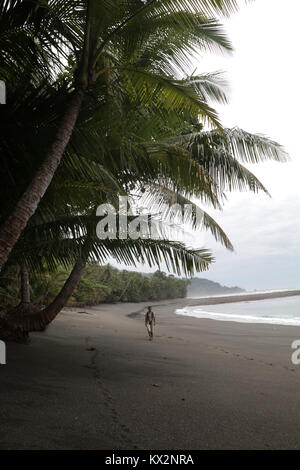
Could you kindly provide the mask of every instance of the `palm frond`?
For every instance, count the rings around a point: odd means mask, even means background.
[[[157,181],[173,187],[174,191],[196,196],[206,203],[210,203],[215,208],[221,208],[220,200],[222,199],[223,195],[218,186],[204,167],[191,157],[191,153],[181,147],[164,144],[153,146],[147,145],[147,149],[152,162],[157,165]]]
[[[280,162],[286,162],[289,158],[283,147],[278,143],[261,134],[253,134],[236,127],[231,129],[227,128],[223,129],[222,133],[217,130],[205,133],[200,137],[204,140],[206,140],[207,144],[218,148],[227,150],[233,157],[245,163],[256,163],[268,160],[274,160]]]
[[[45,264],[50,271],[54,271],[58,265],[68,268],[81,257],[85,257],[91,260],[96,260],[102,264],[113,258],[118,262],[127,265],[135,266],[139,263],[148,263],[149,267],[156,266],[161,269],[163,263],[166,265],[168,270],[172,270],[179,275],[183,273],[188,276],[192,275],[196,272],[207,270],[213,259],[209,251],[205,249],[189,249],[184,244],[167,240],[160,240],[142,239],[134,240],[130,239],[124,240],[99,240],[98,238],[90,239],[86,244],[86,238],[82,237],[75,240],[70,238],[56,239],[48,239],[35,244],[34,249],[30,243],[26,243],[18,254],[18,260],[25,260],[29,268],[34,272],[45,270]]]
[[[139,69],[132,66],[124,66],[122,69],[124,74],[127,79],[128,92],[132,99],[136,100],[143,106],[151,106],[155,105],[159,108],[170,110],[176,110],[177,112],[190,111],[198,114],[204,124],[213,125],[220,129],[222,128],[215,110],[209,106],[207,102],[198,94],[199,90],[194,87],[195,83],[189,83],[183,80],[177,80],[150,72],[143,69]],[[214,97],[217,97],[216,89],[214,89]],[[208,86],[204,92],[208,93]]]
[[[173,223],[177,215],[179,215],[181,223],[190,224],[194,230],[202,231],[203,229],[211,232],[216,241],[219,242],[229,250],[233,251],[233,245],[224,231],[216,221],[205,211],[185,196],[172,190],[171,188],[153,183],[149,189],[149,191],[144,197],[141,202],[144,206],[149,207],[160,215],[159,221],[162,226],[162,233],[163,231],[163,225],[166,224]],[[178,205],[178,214],[176,214],[176,205]],[[189,206],[189,210],[186,210],[186,206]]]

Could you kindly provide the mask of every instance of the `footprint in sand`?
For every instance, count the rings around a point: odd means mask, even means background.
[[[285,369],[289,371],[295,372],[295,369],[293,368],[289,368],[291,367],[284,366]]]
[[[227,354],[229,354],[229,351],[225,350],[221,348],[219,350],[224,353]]]
[[[126,425],[122,424],[121,426],[123,430],[127,433],[130,433],[130,430]]]

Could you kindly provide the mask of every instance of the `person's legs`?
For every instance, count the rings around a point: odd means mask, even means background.
[[[153,337],[153,322],[151,322],[151,340]]]
[[[151,338],[151,324],[150,323],[146,323],[146,326],[149,337],[150,340]]]

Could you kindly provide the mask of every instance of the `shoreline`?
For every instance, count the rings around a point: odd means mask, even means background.
[[[216,296],[192,299],[187,297],[174,299],[168,299],[160,301],[152,301],[151,307],[155,308],[160,307],[161,311],[169,310],[174,304],[174,309],[173,314],[176,315],[176,310],[180,310],[186,307],[199,306],[205,306],[221,304],[255,301],[288,297],[296,296],[300,296],[300,290],[290,290],[286,291],[282,291],[266,293],[241,294],[229,296]],[[128,312],[126,317],[133,318],[141,317],[144,312],[145,314],[148,303],[144,302],[144,303],[130,304],[137,305],[141,304],[143,306],[138,310]],[[208,319],[195,316],[191,316],[197,320],[217,321],[216,319]],[[278,323],[269,323],[270,325],[285,326],[293,326],[291,325],[286,325]],[[125,305],[129,303],[112,304],[105,304],[108,305]],[[236,321],[226,320],[226,323],[231,322],[236,323]],[[245,324],[252,324],[252,322],[242,322]],[[223,320],[218,320],[219,321],[223,323]]]
[[[223,296],[216,296],[201,298],[194,299],[190,299],[187,306],[208,305],[212,305],[226,303],[231,303],[249,301],[254,301],[279,298],[294,296],[300,296],[300,290],[288,290],[286,291],[278,291],[259,293],[255,293],[251,294],[249,293],[233,295]]]

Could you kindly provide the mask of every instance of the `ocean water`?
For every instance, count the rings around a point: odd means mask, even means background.
[[[230,321],[244,323],[256,323],[300,326],[300,296],[252,301],[245,301],[215,305],[197,306],[188,306],[182,309],[177,309],[175,314],[222,321]]]

